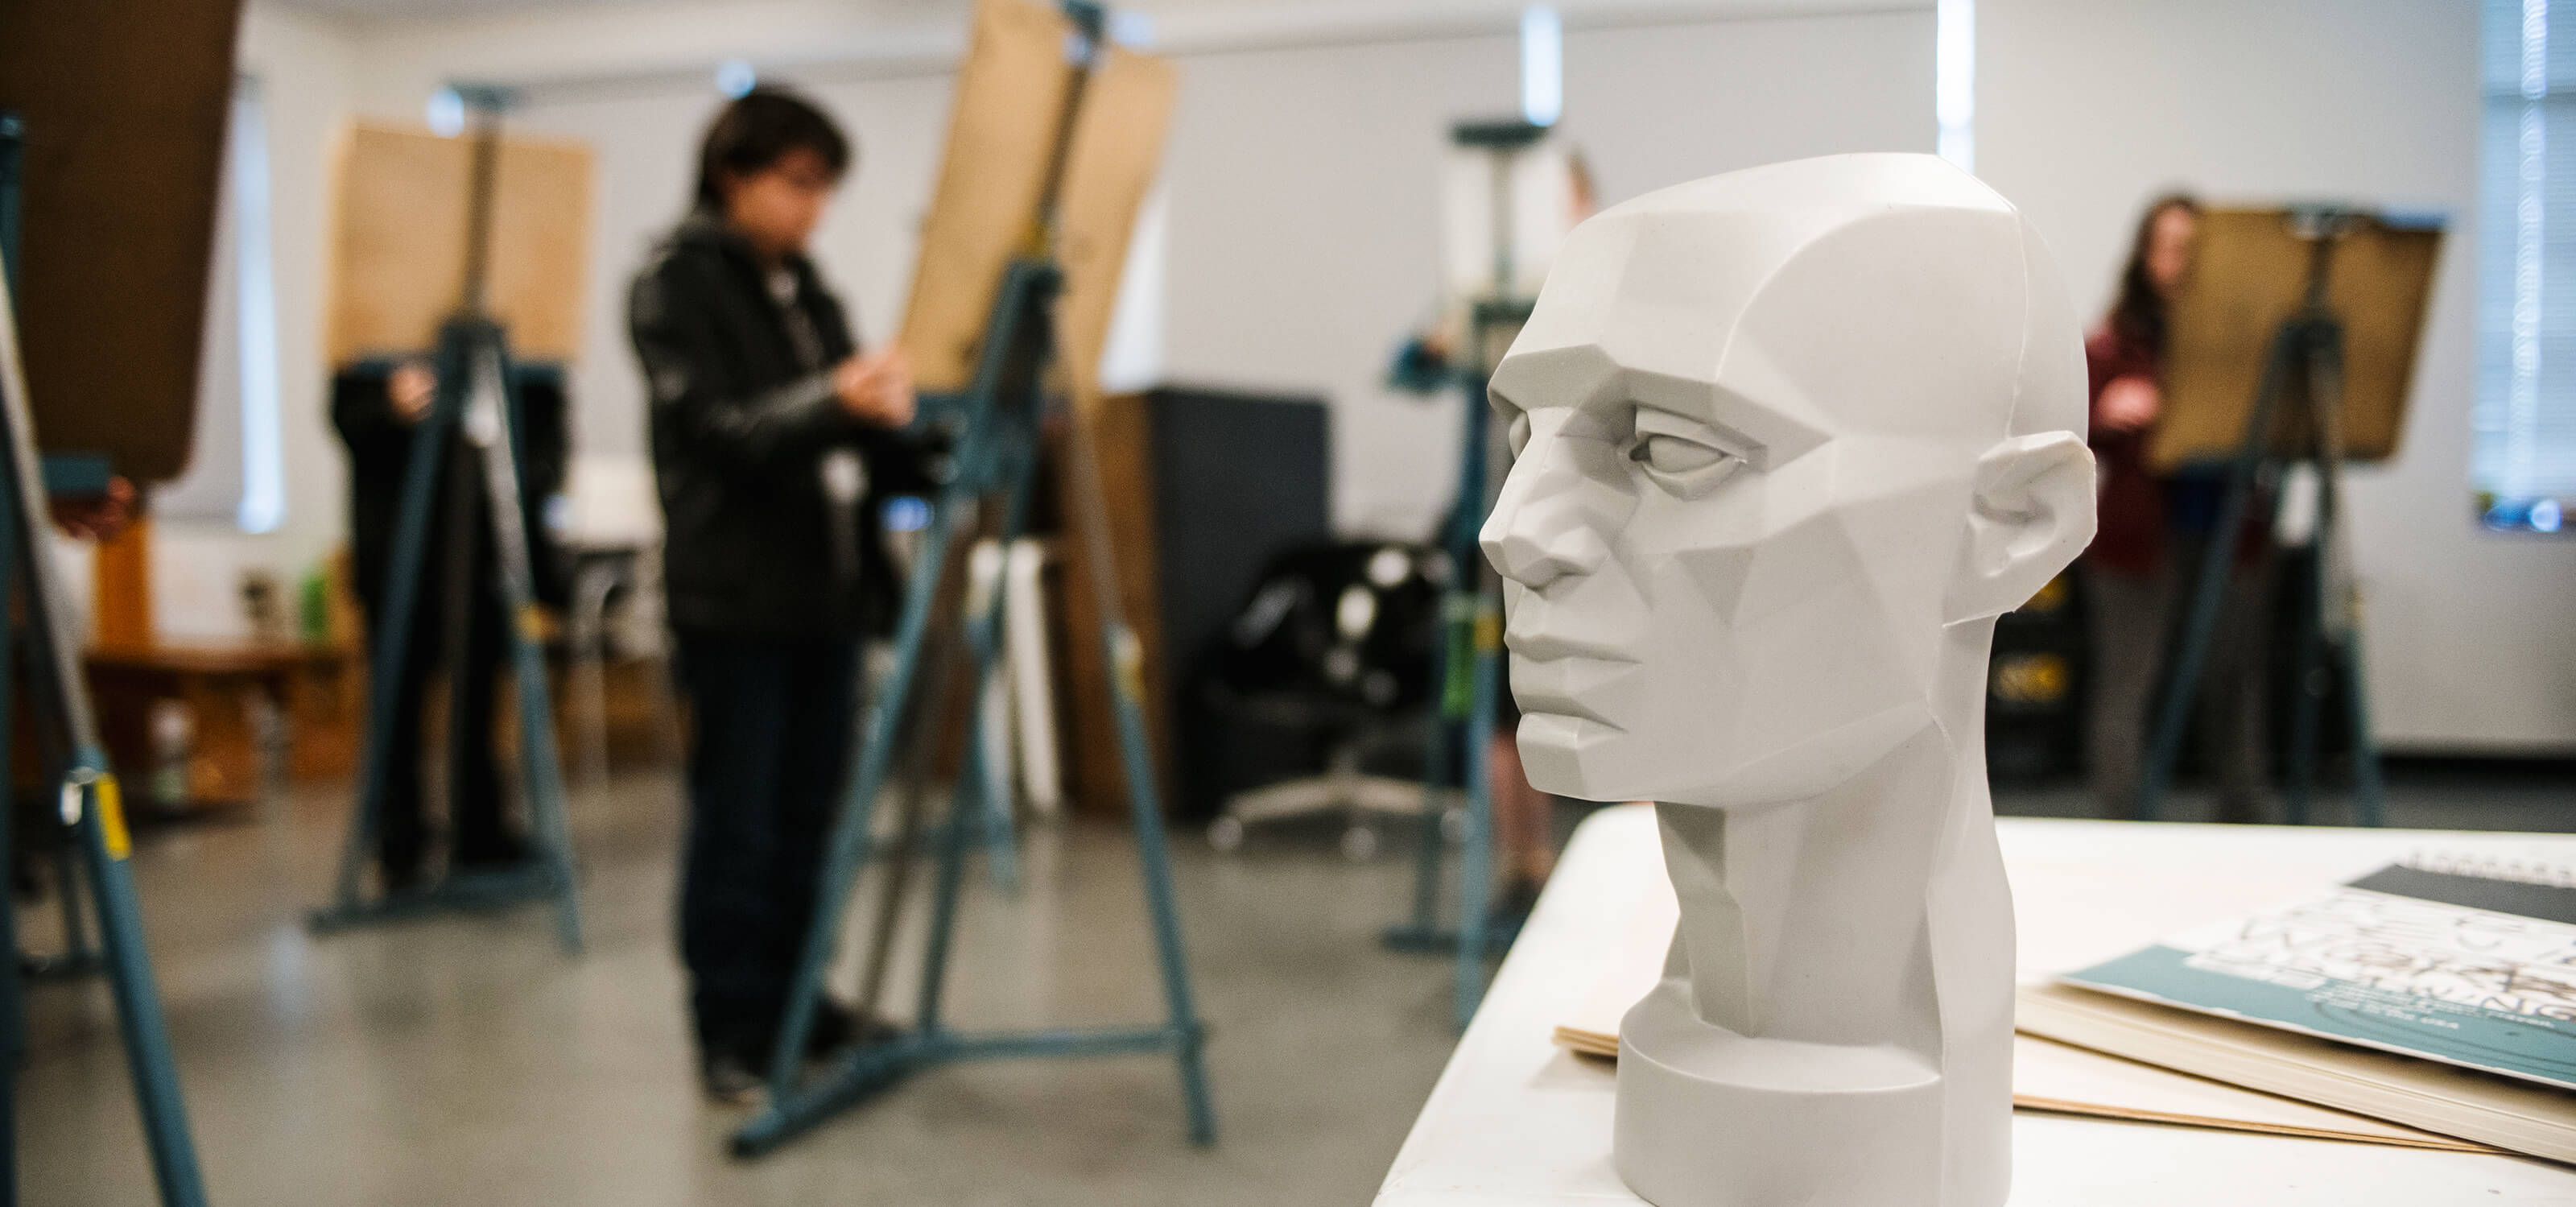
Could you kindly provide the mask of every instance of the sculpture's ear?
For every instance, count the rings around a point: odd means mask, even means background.
[[[1961,558],[1945,601],[1945,622],[1953,623],[1995,616],[2021,606],[2089,544],[2095,534],[2095,485],[2093,457],[2079,436],[2065,430],[2010,438],[1993,446],[1979,460]]]

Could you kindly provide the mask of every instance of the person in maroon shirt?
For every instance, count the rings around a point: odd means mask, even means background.
[[[2200,206],[2190,195],[2172,194],[2153,201],[2140,220],[2112,311],[2086,341],[2090,395],[2090,441],[2099,465],[2097,537],[2085,555],[2093,653],[2088,741],[2092,781],[2112,816],[2131,813],[2139,784],[2151,705],[2214,526],[2224,488],[2223,470],[2196,468],[2159,474],[2146,459],[2160,411],[2168,303],[2193,266]],[[2218,821],[2249,821],[2258,814],[2265,780],[2263,721],[2270,536],[2268,493],[2251,506],[2202,675],[2197,704],[2203,759],[2218,787]]]

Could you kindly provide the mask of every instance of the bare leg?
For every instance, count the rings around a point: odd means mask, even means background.
[[[1514,737],[1498,733],[1488,747],[1488,773],[1499,861],[1508,882],[1533,887],[1544,883],[1552,873],[1554,862],[1551,798],[1530,785],[1523,769]]]

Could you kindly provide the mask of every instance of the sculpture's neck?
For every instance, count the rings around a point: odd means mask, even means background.
[[[1943,951],[1932,939],[1939,902],[1955,897],[1952,877],[1991,877],[2000,890],[2000,866],[1981,856],[1994,846],[1982,751],[1985,666],[1992,625],[1982,622],[1949,630],[1938,684],[1921,727],[1859,773],[1810,799],[1750,809],[1658,804],[1666,862],[1681,900],[1682,922],[1667,974],[1688,974],[1699,1017],[1740,1034],[1837,1043],[1895,1043],[1922,1050],[1937,1049],[1939,1024],[1933,968]]]

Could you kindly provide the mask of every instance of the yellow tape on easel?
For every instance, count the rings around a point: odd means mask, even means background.
[[[1112,642],[1114,664],[1112,669],[1119,691],[1141,707],[1144,699],[1143,654],[1141,643],[1130,630],[1122,626],[1115,632]]]
[[[92,787],[94,806],[107,854],[113,859],[122,860],[128,858],[131,849],[130,836],[123,813],[118,780],[111,774],[101,774]]]

